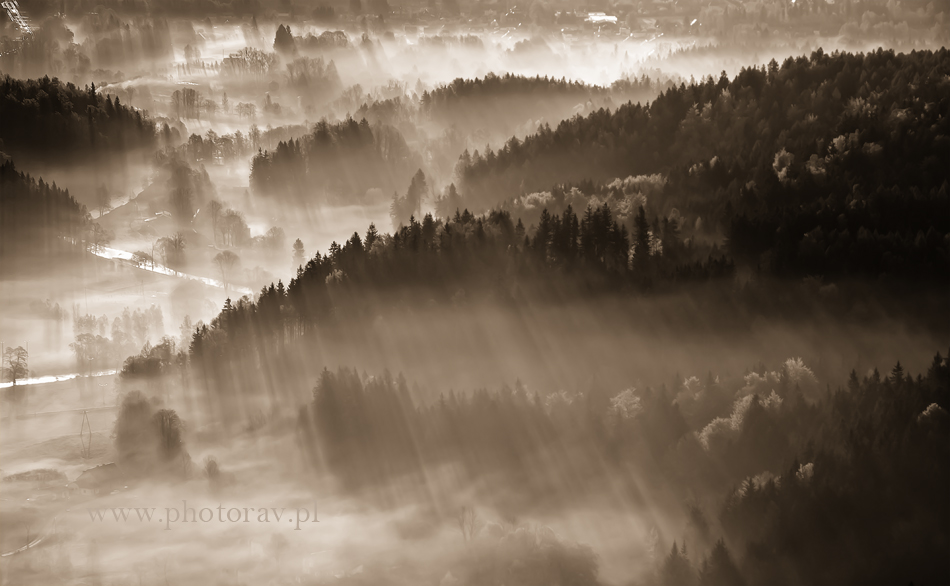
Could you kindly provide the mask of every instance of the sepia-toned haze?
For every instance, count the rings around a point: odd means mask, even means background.
[[[353,0],[113,1],[9,0],[0,11],[0,584],[191,584],[674,585],[950,583],[950,468],[950,310],[950,55],[947,50],[950,3],[865,0],[494,2]]]

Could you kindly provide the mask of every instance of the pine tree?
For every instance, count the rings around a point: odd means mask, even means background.
[[[723,540],[719,538],[708,558],[704,560],[699,578],[699,586],[744,586],[745,582],[739,570],[732,560]]]
[[[904,371],[899,360],[895,366],[892,370],[891,375],[892,382],[897,383],[901,383],[904,378]]]
[[[634,255],[634,263],[637,268],[642,271],[649,265],[650,240],[649,227],[643,206],[639,206],[635,220],[634,226],[635,232]]]
[[[366,235],[364,239],[364,246],[366,251],[370,251],[377,240],[379,239],[379,235],[375,226],[372,222],[367,230]]]
[[[683,554],[685,547],[681,550],[674,541],[671,552],[667,557],[661,569],[658,582],[665,586],[691,586],[696,584],[696,574],[688,560]]]

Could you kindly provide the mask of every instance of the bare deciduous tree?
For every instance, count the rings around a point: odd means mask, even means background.
[[[222,278],[222,282],[227,292],[229,286],[232,273],[234,269],[240,260],[237,254],[227,250],[218,254],[213,258],[213,262],[218,266]]]
[[[212,199],[210,203],[210,211],[213,233],[213,240],[214,244],[217,244],[218,221],[223,209],[223,206],[220,201]]]
[[[102,247],[108,244],[113,239],[114,235],[112,232],[104,229],[97,223],[92,223],[89,227],[89,241],[93,253],[98,253]]]
[[[484,524],[483,520],[479,516],[473,507],[462,506],[456,516],[456,520],[464,541],[469,542],[477,536]]]
[[[157,240],[153,249],[157,247],[161,256],[163,265],[167,267],[177,269],[181,264],[185,247],[185,241],[181,232],[177,232],[169,237],[163,237]]]
[[[223,212],[221,220],[222,242],[224,246],[234,246],[241,245],[245,238],[247,231],[247,225],[243,213],[229,208]]]
[[[107,212],[113,209],[112,202],[112,195],[106,187],[105,185],[101,185],[97,191],[96,198],[96,202],[99,213],[99,219]]]

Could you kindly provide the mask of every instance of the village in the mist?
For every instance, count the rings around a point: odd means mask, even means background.
[[[0,585],[194,585],[670,586],[950,584],[950,52],[950,1],[933,0],[5,0],[0,15]]]

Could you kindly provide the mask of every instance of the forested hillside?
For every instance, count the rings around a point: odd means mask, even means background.
[[[551,191],[514,197],[488,213],[474,214],[460,206],[472,197],[450,186],[443,200],[461,205],[442,219],[428,214],[418,220],[426,177],[417,172],[406,196],[393,198],[394,234],[382,234],[374,227],[314,256],[288,285],[264,290],[258,300],[240,300],[194,336],[194,352],[236,361],[235,350],[263,360],[272,332],[280,341],[338,320],[424,300],[440,305],[454,305],[461,295],[507,303],[560,302],[605,294],[631,297],[673,290],[700,297],[701,284],[714,284],[720,316],[732,315],[737,324],[754,314],[791,317],[818,310],[850,315],[852,306],[878,306],[906,318],[947,314],[932,303],[950,280],[950,218],[946,167],[936,162],[949,146],[948,52],[933,53],[814,56],[764,70],[747,69],[731,82],[724,78],[668,91],[648,107],[631,105],[568,122],[486,158],[476,155],[464,169],[466,184],[505,193],[505,181],[527,181],[544,166],[560,160],[564,169],[547,168],[546,174],[590,173],[598,165],[628,165],[608,172],[637,172],[635,153],[659,152],[652,165],[663,172],[607,182],[599,179],[555,186]],[[373,172],[332,164],[335,154],[358,143],[369,159],[378,155],[373,130],[352,120],[340,126],[321,125],[304,141],[283,144],[274,155],[258,155],[254,165],[307,185],[337,172],[370,177]]]
[[[947,235],[950,231],[948,188],[950,149],[950,53],[943,51],[896,54],[884,50],[864,55],[814,53],[810,58],[789,59],[764,69],[747,68],[731,81],[724,76],[669,90],[649,105],[626,104],[613,113],[606,110],[560,123],[556,130],[545,127],[522,142],[513,139],[499,152],[464,154],[460,164],[458,197],[445,197],[440,209],[461,205],[481,209],[537,192],[557,195],[587,180],[586,196],[605,195],[616,210],[644,193],[644,189],[625,189],[616,178],[649,179],[660,186],[645,203],[650,215],[684,217],[692,227],[701,219],[703,235],[726,239],[732,255],[781,274],[838,276],[892,274],[945,281],[950,275]]]
[[[481,493],[537,502],[588,498],[619,477],[612,488],[631,492],[634,501],[645,505],[654,491],[671,492],[709,505],[691,504],[683,532],[662,536],[667,548],[658,553],[652,583],[670,586],[764,584],[942,583],[950,578],[942,553],[950,546],[946,525],[950,476],[944,464],[950,456],[950,417],[945,410],[950,374],[947,360],[938,353],[926,375],[914,377],[897,364],[888,376],[851,374],[849,387],[823,391],[809,368],[796,359],[788,360],[780,371],[752,372],[736,381],[710,375],[704,383],[694,377],[674,383],[674,388],[631,388],[615,395],[595,386],[584,393],[538,395],[518,386],[467,394],[445,393],[433,404],[414,403],[405,379],[389,376],[362,378],[353,370],[324,371],[314,388],[312,403],[300,409],[297,432],[314,468],[335,475],[351,490],[402,482],[402,486],[429,486],[425,471],[452,464],[459,473],[457,490],[477,486]],[[707,557],[688,553],[711,551]]]
[[[417,154],[410,150],[401,134],[394,128],[382,125],[371,127],[365,119],[358,122],[351,118],[334,124],[322,121],[315,125],[311,133],[299,138],[280,142],[274,151],[260,152],[253,158],[250,180],[251,188],[258,194],[306,206],[324,203],[360,201],[368,189],[377,188],[387,193],[404,187],[421,164]]]
[[[98,93],[94,84],[83,88],[48,77],[36,80],[18,80],[6,75],[0,81],[0,138],[3,150],[11,154],[54,154],[62,161],[83,159],[93,155],[131,151],[141,148],[154,148],[158,142],[155,125],[146,114],[121,104],[118,99]]]
[[[540,299],[563,300],[610,293],[632,293],[655,286],[673,287],[729,279],[733,274],[733,264],[711,247],[686,247],[677,235],[675,222],[664,222],[665,233],[652,237],[641,207],[636,222],[642,228],[633,239],[606,206],[596,209],[589,208],[579,217],[570,207],[558,217],[543,212],[539,227],[528,234],[522,222],[503,210],[477,217],[467,211],[444,221],[427,214],[420,223],[414,219],[391,234],[382,234],[372,224],[362,239],[356,232],[343,246],[334,242],[326,254],[317,253],[287,286],[264,288],[257,300],[242,300],[228,307],[208,326],[204,326],[193,336],[192,351],[200,361],[235,360],[237,352],[261,358],[274,341],[284,342],[351,312],[370,316],[384,306],[414,305],[420,298],[447,305],[460,295],[513,303]]]
[[[487,136],[505,133],[508,129],[522,125],[527,121],[559,120],[581,111],[590,111],[591,107],[602,107],[632,101],[646,101],[673,84],[647,78],[618,80],[608,87],[593,86],[579,82],[545,77],[527,77],[513,74],[497,75],[490,73],[479,79],[456,79],[452,82],[423,93],[420,98],[420,109],[425,118],[445,127],[454,126],[464,132],[477,131]]]
[[[22,172],[17,171],[11,159],[0,164],[0,261],[6,267],[35,262],[39,258],[54,260],[66,254],[80,251],[84,237],[95,238],[95,231],[86,209],[73,199],[68,192]]]
[[[942,137],[946,135],[950,57],[947,50],[901,54],[883,50],[867,54],[814,52],[811,57],[789,58],[781,65],[773,61],[766,69],[746,68],[731,81],[725,76],[669,89],[650,104],[625,104],[613,112],[606,110],[562,122],[553,130],[546,128],[520,142],[511,142],[502,149],[463,157],[460,193],[483,205],[494,205],[499,194],[512,195],[545,189],[553,184],[591,179],[598,181],[662,171],[687,174],[694,163],[707,164],[715,157],[729,175],[705,187],[726,188],[736,179],[733,194],[749,180],[757,180],[756,192],[767,194],[774,183],[804,179],[804,175],[825,175],[833,178],[826,191],[868,173],[888,187],[900,180],[899,187],[939,187],[946,176],[946,167],[939,164],[941,150],[950,148]],[[859,151],[829,170],[823,163],[856,147]],[[925,149],[920,173],[908,173],[908,163]],[[768,181],[765,175],[784,171],[784,175]],[[877,154],[884,164],[866,165]],[[783,150],[794,157],[778,156]]]

